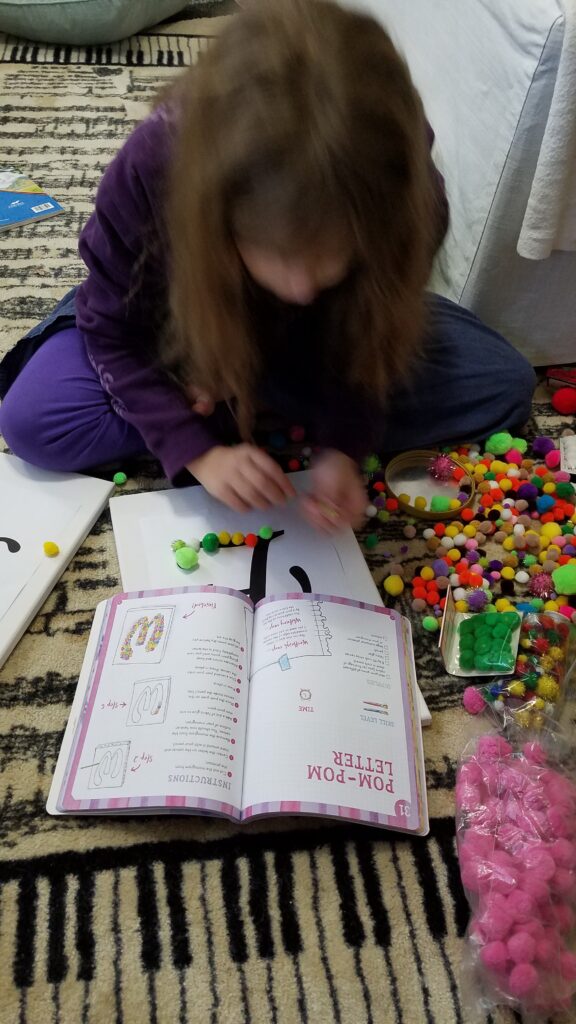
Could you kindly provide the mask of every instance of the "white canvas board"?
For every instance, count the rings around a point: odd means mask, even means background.
[[[114,486],[111,482],[74,474],[54,473],[38,469],[11,455],[0,453],[0,666],[2,665],[40,607],[104,507]],[[43,548],[44,541],[53,541],[61,549],[55,558],[46,557]]]
[[[379,604],[382,600],[352,530],[346,529],[331,537],[308,525],[299,512],[297,500],[264,512],[235,513],[212,497],[200,486],[130,495],[117,495],[109,501],[123,587],[127,592],[192,585],[218,585],[246,591],[250,588],[254,550],[244,546],[223,548],[213,555],[200,552],[199,567],[191,572],[183,572],[176,564],[170,545],[176,538],[189,542],[193,537],[200,539],[208,532],[257,532],[263,524],[283,534],[269,543],[266,561],[264,595],[278,594],[305,589],[308,584],[311,591]],[[298,492],[306,491],[310,477],[308,472],[292,473],[290,478]],[[419,692],[422,722],[427,724],[431,721],[428,709]]]

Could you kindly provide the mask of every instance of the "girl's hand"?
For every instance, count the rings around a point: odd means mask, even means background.
[[[215,409],[215,401],[213,397],[207,393],[191,385],[186,390],[186,394],[191,404],[192,410],[199,415],[206,417],[211,416]]]
[[[323,454],[312,467],[312,492],[302,499],[302,509],[307,519],[315,526],[327,532],[332,533],[346,526],[359,527],[365,519],[365,511],[368,501],[366,492],[359,469],[354,461],[343,453],[336,450],[329,450]]]
[[[210,494],[237,512],[245,512],[255,508],[263,510],[285,502],[295,495],[294,488],[278,464],[266,453],[254,445],[243,443],[233,447],[215,446],[200,457],[187,464],[187,469],[205,488]]]

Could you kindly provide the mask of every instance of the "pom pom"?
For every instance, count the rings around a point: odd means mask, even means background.
[[[545,463],[548,469],[556,469],[560,464],[561,458],[561,454],[558,449],[554,449],[548,453],[545,457]]]
[[[554,860],[545,850],[542,846],[535,846],[526,850],[524,854],[524,864],[527,870],[529,871],[537,878],[544,881],[548,881],[554,876],[556,869],[556,865]]]
[[[576,956],[573,952],[565,951],[560,954],[559,960],[560,964],[560,971],[563,978],[570,981],[576,980]]]
[[[117,471],[113,476],[113,482],[116,486],[120,487],[125,485],[127,481],[127,474],[121,471]]]
[[[486,944],[480,951],[480,957],[484,965],[491,970],[498,972],[502,972],[505,970],[508,958],[508,953],[506,945],[501,941],[496,941]]]
[[[571,869],[576,867],[576,846],[566,838],[558,838],[553,842],[549,848],[550,853],[554,859],[557,865],[567,869]]]
[[[498,760],[509,755],[512,751],[511,745],[502,737],[489,734],[480,737],[477,746],[477,757],[479,761],[484,760],[489,762]]]
[[[576,389],[568,387],[557,390],[553,395],[551,401],[553,406],[556,411],[563,415],[571,415],[576,413]]]
[[[552,438],[545,436],[540,436],[535,439],[532,446],[533,453],[538,457],[543,458],[550,451],[556,447],[554,440]]]
[[[517,931],[508,939],[507,946],[509,956],[516,964],[525,963],[529,963],[535,959],[536,951],[536,943],[533,937],[524,931]]]
[[[383,583],[383,587],[387,594],[394,597],[398,596],[404,591],[404,582],[400,576],[394,574],[387,576]]]
[[[175,557],[176,563],[181,570],[189,571],[197,567],[198,563],[198,554],[194,549],[188,546],[179,547],[175,552]]]
[[[455,466],[452,460],[448,455],[442,454],[438,454],[430,460],[428,467],[429,475],[440,481],[447,481],[451,479]]]
[[[208,532],[202,539],[202,549],[208,553],[215,553],[220,546],[217,534],[213,532]]]
[[[471,714],[474,715],[481,713],[486,707],[486,702],[480,691],[472,686],[470,686],[465,688],[463,695],[463,705],[466,711]]]
[[[508,451],[514,447],[512,435],[508,432],[498,432],[493,434],[487,439],[485,447],[487,451],[495,455],[503,455]]]
[[[51,541],[45,541],[43,544],[43,548],[44,554],[48,557],[52,558],[57,556],[60,551],[59,546],[55,542]]]
[[[567,595],[572,595],[576,594],[576,563],[567,563],[554,570],[552,574],[552,578],[555,590],[558,594]]]
[[[532,964],[528,963],[522,963],[515,966],[512,970],[509,977],[509,987],[511,995],[521,998],[533,993],[539,984],[539,974]]]
[[[531,595],[544,600],[549,600],[554,592],[554,586],[552,578],[548,573],[541,572],[532,577],[528,585],[528,591]]]

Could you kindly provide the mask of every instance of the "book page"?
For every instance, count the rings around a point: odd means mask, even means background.
[[[402,617],[383,608],[319,595],[292,594],[283,599],[269,598],[258,604],[255,616],[243,797],[244,817],[273,812],[316,813],[347,817],[419,832],[427,827],[425,791],[423,786],[421,740],[411,672],[409,629]]]
[[[101,630],[100,644],[57,808],[66,811],[170,810],[186,809],[238,815],[240,809],[253,610],[250,600],[240,593],[213,588],[181,588],[137,594],[121,594],[112,600]]]

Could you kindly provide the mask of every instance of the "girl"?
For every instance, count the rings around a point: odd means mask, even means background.
[[[442,181],[430,158],[431,133],[409,74],[385,31],[373,20],[324,0],[264,1],[233,17],[220,38],[133,133],[103,176],[93,214],[80,237],[80,253],[89,270],[86,280],[6,357],[1,369],[0,429],[14,453],[39,467],[79,471],[149,449],[175,485],[195,480],[233,509],[266,508],[293,495],[291,481],[252,438],[265,413],[287,424],[301,422],[321,449],[304,509],[312,522],[329,529],[359,520],[366,501],[356,459],[371,450],[398,450],[461,437],[474,439],[521,423],[529,413],[535,375],[520,353],[463,308],[425,291],[431,263],[447,228],[447,208]]]

